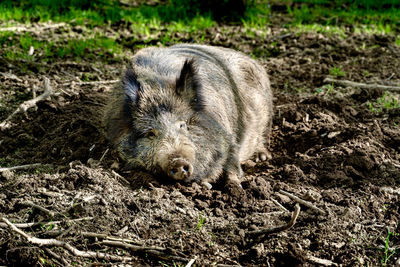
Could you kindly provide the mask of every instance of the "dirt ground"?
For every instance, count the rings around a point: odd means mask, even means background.
[[[38,238],[62,240],[65,244],[40,246],[13,231],[2,221],[0,225],[0,265],[15,266],[115,266],[185,266],[193,258],[195,266],[393,266],[400,265],[400,108],[372,112],[369,102],[374,104],[386,93],[379,89],[363,89],[323,84],[331,68],[339,65],[345,73],[342,79],[371,84],[400,85],[400,48],[394,44],[394,37],[388,36],[347,32],[346,39],[330,34],[288,32],[286,28],[273,27],[267,36],[248,37],[239,26],[218,26],[206,32],[205,43],[233,48],[258,57],[269,73],[274,91],[274,124],[270,142],[271,160],[265,163],[247,162],[243,167],[245,174],[241,182],[245,193],[239,198],[229,195],[221,183],[208,190],[196,184],[162,184],[148,174],[124,170],[123,162],[105,140],[101,120],[108,93],[114,84],[84,84],[78,80],[89,76],[91,81],[119,79],[126,63],[117,60],[106,63],[63,61],[48,63],[25,63],[27,70],[21,69],[17,62],[1,62],[0,73],[12,72],[15,76],[0,76],[4,90],[0,93],[3,100],[0,121],[5,120],[21,102],[32,98],[35,86],[38,94],[43,92],[43,77],[49,77],[53,89],[57,94],[28,110],[27,115],[18,114],[11,120],[12,126],[0,132],[0,152],[3,163],[10,166],[38,163],[43,165],[29,170],[5,171],[0,175],[0,214],[30,235]],[[271,228],[285,224],[290,220],[296,201],[284,193],[290,193],[310,203],[311,207],[301,204],[301,211],[293,227],[285,231],[268,235],[259,240],[249,233],[258,229]],[[82,31],[81,27],[65,27],[42,32],[40,38],[62,38],[64,34]],[[127,31],[121,31],[121,40],[125,40],[126,49],[133,53],[137,44],[128,42],[131,37]],[[183,33],[179,37],[181,42],[191,42],[199,37]],[[65,243],[79,250],[73,253]],[[108,31],[118,31],[117,25]]]

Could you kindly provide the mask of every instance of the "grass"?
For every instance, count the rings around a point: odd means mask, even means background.
[[[313,95],[325,94],[329,94],[327,95],[335,93],[335,88],[333,83],[331,84],[326,84],[322,86],[315,89],[313,93],[315,94]]]
[[[367,104],[369,110],[375,114],[381,113],[392,109],[400,108],[400,103],[399,99],[395,96],[387,92],[385,92],[382,97],[378,98],[376,102],[372,102],[368,101]]]
[[[38,40],[39,37],[28,34],[23,35],[10,32],[0,32],[0,44],[5,48],[0,51],[0,56],[10,61],[24,60],[29,62],[38,61],[48,62],[54,59],[62,59],[71,58],[78,61],[85,57],[85,60],[95,59],[104,55],[111,56],[121,54],[124,45],[129,47],[136,46],[146,46],[147,42],[151,43],[157,41],[164,45],[168,45],[176,42],[180,39],[174,33],[186,33],[201,32],[216,25],[210,13],[203,13],[191,7],[190,2],[197,2],[192,0],[171,0],[168,4],[153,6],[143,5],[135,8],[121,6],[118,1],[110,0],[81,1],[73,0],[58,1],[42,0],[22,1],[18,2],[6,0],[0,3],[0,21],[6,22],[1,26],[7,26],[20,23],[27,24],[34,22],[64,22],[73,26],[83,25],[86,32],[82,32],[79,38],[69,36],[65,39],[56,41]],[[107,27],[114,25],[124,24],[131,32],[132,40],[128,41],[124,40],[119,44],[115,41],[118,36],[118,32],[113,37],[101,30],[97,30],[95,35],[89,31],[95,27]],[[31,45],[35,51],[34,55],[28,55]]]
[[[19,36],[13,33],[7,32],[0,32],[0,41],[7,40],[8,44],[0,53],[3,58],[10,61],[15,61],[21,59],[30,62],[36,61],[47,62],[56,58],[63,59],[71,58],[78,61],[85,57],[85,59],[92,59],[106,55],[110,57],[120,54],[122,51],[122,47],[113,39],[98,35],[84,39],[75,39],[52,41],[35,39],[37,38],[28,32]],[[34,49],[34,53],[30,56],[29,51],[32,46]]]
[[[185,34],[191,39],[194,34],[197,42],[204,42],[205,38],[204,31],[220,24],[214,18],[212,11],[202,11],[197,0],[171,0],[155,6],[143,5],[133,7],[122,5],[116,0],[66,0],[62,1],[42,0],[25,0],[19,1],[5,0],[0,3],[0,19],[2,26],[22,24],[30,24],[36,22],[65,22],[73,26],[81,25],[86,27],[89,31],[96,27],[122,26],[131,32],[132,40],[117,43],[118,33],[114,36],[107,35],[101,30],[95,35],[89,32],[81,33],[81,39],[69,37],[63,41],[56,41],[38,40],[37,36],[8,32],[0,32],[0,44],[3,48],[0,52],[0,56],[12,61],[20,59],[30,62],[39,60],[47,62],[55,58],[81,60],[84,55],[87,60],[95,59],[104,55],[118,55],[126,48],[139,47],[157,43],[168,45],[181,41],[183,38],[176,37],[176,33]],[[335,34],[345,38],[347,31],[357,32],[395,34],[400,25],[400,9],[390,8],[383,8],[392,0],[385,0],[371,4],[367,1],[359,0],[352,4],[346,0],[337,1],[333,5],[332,1],[318,0],[305,0],[301,1],[293,1],[297,4],[287,7],[291,21],[286,27],[300,32],[313,32]],[[267,0],[248,1],[244,15],[234,23],[242,25],[247,35],[252,38],[265,38],[269,33],[270,20],[273,13]],[[31,56],[27,53],[32,45],[36,52]],[[400,39],[396,38],[396,44],[400,47]],[[256,51],[253,55],[261,54]]]
[[[346,73],[340,66],[338,67],[335,66],[333,67],[329,70],[329,74],[335,78],[342,77],[343,77],[347,74]]]
[[[387,266],[389,259],[395,254],[397,250],[392,248],[390,248],[390,240],[391,236],[399,235],[395,233],[394,233],[389,230],[388,229],[388,233],[385,240],[385,245],[381,261],[382,266]]]
[[[291,26],[301,31],[311,31],[338,34],[343,37],[346,31],[359,33],[374,34],[393,34],[397,32],[394,29],[400,28],[400,22],[398,19],[400,16],[400,9],[396,8],[396,1],[392,0],[384,1],[369,1],[365,0],[351,1],[344,0],[338,1],[310,0],[304,0],[302,1],[293,1],[299,3],[293,7],[287,6],[288,13],[292,18]]]
[[[263,3],[262,2],[258,4],[250,4],[246,6],[245,16],[241,19],[241,22],[246,31],[251,34],[254,34],[254,31],[257,30],[262,32],[265,33],[265,30],[268,29],[271,13],[270,8],[267,2]]]
[[[294,2],[302,3],[300,7],[294,8],[288,7],[288,12],[293,16],[295,24],[302,23],[304,24],[317,23],[324,25],[336,25],[340,24],[348,26],[360,24],[369,25],[378,25],[382,24],[395,25],[399,25],[398,17],[400,13],[400,10],[395,6],[395,2],[392,0],[392,4],[384,3],[389,1],[381,1],[377,2],[373,5],[371,5],[372,1],[367,1],[363,4],[358,1],[296,1]],[[389,8],[385,7],[389,4]]]
[[[395,41],[395,43],[399,48],[400,46],[400,37],[397,37]]]
[[[200,213],[198,218],[196,227],[199,232],[202,228],[206,220],[206,218],[201,214]]]
[[[343,27],[327,25],[323,25],[315,23],[311,23],[313,24],[300,24],[295,26],[295,29],[298,34],[304,33],[305,32],[309,32],[322,33],[330,35],[337,35],[343,38],[347,37],[346,36],[346,31]]]
[[[99,26],[103,25],[129,22],[141,26],[154,23],[158,24],[171,24],[173,31],[175,23],[183,25],[186,31],[201,30],[215,25],[213,18],[212,9],[208,13],[201,10],[198,1],[190,0],[171,0],[164,4],[153,6],[143,5],[136,7],[121,6],[117,0],[69,0],[59,1],[43,0],[19,1],[5,0],[0,3],[0,21],[25,23],[53,21],[58,22],[69,22],[76,25]],[[399,24],[400,10],[395,8],[382,8],[386,5],[390,5],[390,1],[380,1],[372,4],[368,1],[355,1],[354,5],[347,1],[336,1],[332,5],[332,1],[310,0],[294,1],[302,5],[288,6],[287,8],[293,25],[314,25],[309,27],[321,30],[326,26],[336,26],[343,25],[347,26],[360,25],[360,30],[364,29],[363,25],[374,25],[371,29],[387,32],[392,32]],[[248,1],[244,15],[240,20],[246,29],[267,29],[271,15],[270,2],[266,0]],[[338,28],[330,27],[329,30],[338,31]],[[343,4],[347,4],[347,8],[343,9]]]
[[[23,23],[55,21],[56,22],[69,22],[74,25],[98,26],[126,22],[143,24],[153,21],[159,21],[164,23],[177,22],[183,22],[189,25],[201,28],[204,27],[202,18],[205,18],[205,25],[209,25],[211,14],[202,14],[191,6],[197,1],[187,0],[172,0],[168,4],[153,6],[143,5],[139,7],[129,7],[121,6],[118,1],[112,0],[96,0],[92,1],[86,0],[79,1],[75,0],[54,1],[46,0],[19,1],[18,3],[10,0],[6,0],[0,3],[0,21],[14,21]]]

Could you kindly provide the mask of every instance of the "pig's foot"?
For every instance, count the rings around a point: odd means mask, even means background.
[[[201,184],[203,187],[209,190],[213,189],[212,188],[212,186],[210,182],[206,180],[204,181],[202,181]]]
[[[266,160],[270,160],[272,157],[271,153],[266,149],[264,148],[260,149],[255,153],[255,162],[266,161]]]

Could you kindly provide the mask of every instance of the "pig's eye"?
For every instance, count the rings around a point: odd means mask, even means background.
[[[182,129],[186,129],[186,127],[187,127],[185,122],[182,122],[180,125],[181,130]]]
[[[152,138],[156,137],[157,134],[155,130],[153,129],[151,130],[149,130],[149,131],[145,133],[145,137],[152,139]]]

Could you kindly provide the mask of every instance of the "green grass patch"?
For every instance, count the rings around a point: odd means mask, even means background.
[[[200,213],[198,218],[196,227],[199,232],[201,230],[203,226],[206,221],[206,217],[204,217],[202,213]]]
[[[400,234],[392,232],[389,230],[388,229],[388,233],[385,239],[385,245],[382,256],[381,261],[382,266],[387,266],[388,262],[389,264],[389,259],[396,254],[397,251],[398,253],[398,249],[392,248],[390,246],[390,240],[392,236],[397,236]]]
[[[358,33],[385,34],[394,34],[400,27],[400,9],[395,7],[400,4],[392,0],[386,1],[361,1],[349,1],[345,0],[339,1],[309,0],[295,1],[297,4],[293,6],[287,6],[287,10],[292,18],[292,25],[304,30],[308,30],[320,32],[330,32],[341,35],[344,30],[353,31]]]
[[[129,24],[131,29],[140,34],[150,36],[153,29],[162,30],[167,29],[168,32],[187,32],[202,31],[216,25],[215,17],[213,13],[213,4],[207,9],[202,8],[201,2],[193,0],[171,0],[155,6],[143,5],[132,7],[122,5],[116,0],[65,0],[61,1],[43,0],[24,0],[20,1],[4,0],[0,3],[0,20],[4,22],[15,23],[45,22],[49,21],[70,23],[74,25],[84,25],[91,27],[113,24]],[[338,34],[342,36],[345,29],[358,32],[392,34],[400,29],[400,10],[396,1],[392,0],[373,1],[361,0],[356,1],[344,0],[335,1],[319,0],[295,0],[293,5],[287,5],[287,10],[292,21],[289,26],[295,26],[301,31],[312,31]],[[267,0],[254,0],[247,2],[244,14],[240,21],[248,33],[253,36],[266,34],[270,19],[274,14],[270,8],[271,3]],[[229,0],[219,1],[226,6]]]
[[[400,37],[397,37],[395,41],[395,43],[399,48],[400,46]]]
[[[129,7],[121,5],[118,1],[112,0],[81,0],[83,1],[73,0],[56,1],[48,0],[16,1],[6,0],[0,3],[0,20],[5,21],[14,21],[23,23],[36,22],[36,21],[43,22],[51,21],[72,23],[78,25],[98,26],[116,23],[129,22],[140,25],[146,25],[155,21],[160,23],[180,22],[188,25],[189,29],[203,29],[212,25],[211,13],[201,13],[196,6],[197,1],[189,0],[172,0],[166,3],[155,6],[142,5],[138,7]]]
[[[167,45],[181,41],[181,37],[176,35],[195,32],[200,33],[207,29],[216,25],[211,12],[200,12],[199,6],[195,0],[171,0],[166,3],[155,6],[142,5],[138,7],[131,7],[122,5],[116,0],[77,1],[73,0],[57,1],[45,0],[23,1],[18,2],[7,0],[0,3],[0,20],[10,22],[6,25],[14,23],[46,22],[50,20],[54,22],[65,22],[73,26],[84,25],[89,28],[114,25],[128,28],[133,34],[131,39],[121,41],[128,48],[145,46],[149,43],[153,45],[155,41]],[[21,40],[16,50],[11,48],[14,44],[9,43],[7,37],[0,39],[0,45],[6,43],[8,47],[0,54],[7,59],[14,60],[20,58],[31,61],[36,60],[37,52],[33,58],[27,55],[27,50],[31,46],[40,51],[41,60],[48,61],[53,56],[61,58],[71,57],[77,59],[89,56],[96,52],[98,57],[106,53],[118,53],[122,51],[122,45],[107,37],[77,40],[65,40],[64,44],[55,43],[37,42],[29,40]]]
[[[7,60],[13,61],[17,61],[21,59],[31,62],[36,61],[46,62],[54,60],[54,58],[79,60],[83,58],[90,60],[105,56],[103,57],[106,59],[115,56],[119,56],[122,52],[122,48],[114,39],[96,35],[92,37],[84,39],[74,39],[53,41],[43,40],[38,40],[32,35],[28,33],[19,36],[9,32],[2,32],[0,35],[0,42],[7,42],[7,47],[4,47],[0,52],[0,56]],[[35,52],[32,55],[28,54],[32,46]]]
[[[102,20],[107,21],[115,18],[115,12],[116,1],[97,0],[89,1],[91,0],[65,0],[61,1],[43,0],[25,0],[19,1],[5,0],[0,3],[0,20],[6,21],[13,20],[25,23],[39,21],[68,21],[75,18],[85,18],[98,23]]]
[[[379,98],[374,102],[369,101],[366,103],[370,111],[374,113],[374,114],[378,114],[383,112],[387,112],[389,110],[393,109],[400,108],[400,102],[398,98],[394,95],[387,92],[385,92],[382,97]]]
[[[343,77],[347,74],[346,73],[340,66],[336,66],[332,67],[329,71],[329,74],[335,78],[339,77]]]
[[[2,31],[4,32],[0,32],[0,45],[8,42],[9,41],[13,39],[14,35],[14,33],[10,31]]]
[[[312,32],[319,33],[323,33],[328,35],[332,35],[334,34],[344,38],[346,37],[346,31],[343,27],[327,25],[323,25],[314,23],[312,24],[299,24],[294,27],[297,33]]]
[[[266,29],[269,24],[269,21],[271,13],[270,8],[267,2],[265,1],[261,1],[261,3],[256,3],[254,2],[247,5],[246,8],[245,14],[241,21],[243,25],[248,31],[256,29],[257,30],[261,30]]]

